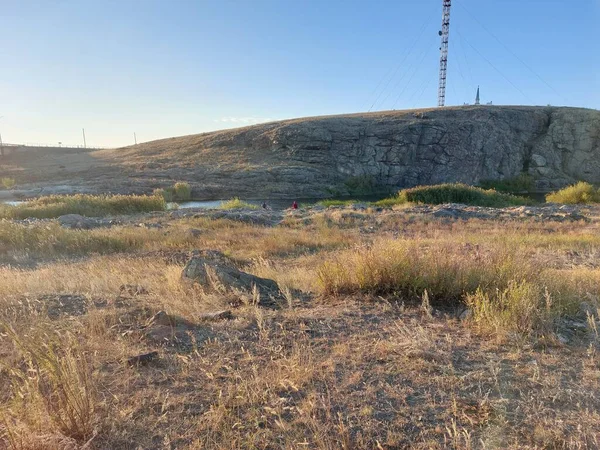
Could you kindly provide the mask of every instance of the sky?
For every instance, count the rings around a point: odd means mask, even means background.
[[[438,77],[442,0],[171,0],[65,1],[0,0],[2,27],[0,42],[0,133],[5,143],[82,145],[84,128],[88,146],[111,147],[133,144],[135,132],[138,142],[297,117],[436,106]],[[600,0],[453,0],[451,12],[446,105],[472,103],[479,84],[482,103],[572,106],[600,109],[600,51],[598,45]]]

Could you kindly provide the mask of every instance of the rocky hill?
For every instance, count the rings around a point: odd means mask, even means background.
[[[600,111],[566,107],[466,106],[437,109],[382,112],[296,119],[257,125],[249,127],[160,140],[119,149],[94,152],[85,155],[90,165],[67,173],[64,178],[46,168],[34,181],[41,182],[52,177],[51,181],[91,188],[98,191],[141,192],[179,180],[190,181],[198,198],[226,198],[236,195],[248,198],[315,197],[350,194],[371,190],[389,191],[416,185],[458,181],[476,185],[482,180],[512,178],[524,172],[534,176],[536,191],[547,191],[578,180],[600,183]]]

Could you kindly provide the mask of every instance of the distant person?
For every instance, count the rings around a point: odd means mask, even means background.
[[[298,204],[295,200],[292,205],[292,209],[297,210],[298,208]]]
[[[262,204],[262,208],[266,210],[269,209],[269,208],[266,202],[263,202]]]

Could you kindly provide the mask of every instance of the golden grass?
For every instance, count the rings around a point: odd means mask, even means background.
[[[256,205],[251,204],[242,200],[237,197],[235,197],[223,203],[219,206],[219,209],[257,209],[260,208]]]
[[[600,190],[589,183],[581,181],[573,185],[564,188],[560,190],[547,195],[545,199],[549,202],[572,204],[577,204],[600,203]]]
[[[166,203],[162,197],[155,195],[150,196],[144,195],[105,195],[99,196],[79,194],[75,195],[57,195],[42,197],[17,205],[0,205],[0,218],[16,219],[37,218],[54,218],[68,214],[78,214],[91,217],[157,211],[162,211],[166,209]]]
[[[589,224],[463,222],[451,223],[411,218],[401,211],[378,213],[338,211],[294,216],[278,227],[255,226],[227,220],[155,218],[164,228],[144,228],[128,225],[92,230],[64,230],[51,222],[32,226],[6,222],[1,242],[3,254],[17,254],[22,246],[37,266],[0,266],[0,448],[29,449],[184,448],[188,449],[285,448],[360,449],[383,448],[548,448],[596,448],[599,441],[600,403],[592,393],[600,391],[599,339],[596,309],[600,304],[600,272],[595,256],[600,249],[597,221]],[[276,280],[289,298],[279,311],[252,306],[231,307],[229,298],[180,281],[185,254],[195,249],[223,250],[245,271]],[[188,347],[164,346],[143,338],[147,319],[159,310],[188,321],[195,331],[207,337]],[[76,296],[86,302],[86,314],[49,317],[42,304],[46,296]],[[584,324],[571,343],[562,346],[554,336],[565,315]],[[142,367],[130,367],[124,363],[129,357],[155,350],[160,353],[157,361]],[[199,322],[199,313],[231,308],[235,319],[216,322]],[[451,311],[458,304],[471,307],[472,318],[460,322]],[[136,296],[122,292],[121,285],[140,285],[145,293]],[[104,239],[116,243],[110,254],[100,254]],[[585,302],[588,316],[582,316],[578,308]]]

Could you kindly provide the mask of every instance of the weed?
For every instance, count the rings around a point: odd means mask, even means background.
[[[404,203],[409,202],[431,204],[456,203],[462,203],[475,206],[504,207],[530,204],[533,202],[521,197],[497,192],[493,190],[487,190],[459,183],[444,184],[429,186],[421,186],[403,190],[399,192],[399,201]]]
[[[219,209],[257,209],[260,207],[241,200],[237,197],[235,197],[223,203],[219,207]]]
[[[177,182],[173,187],[173,193],[175,201],[186,201],[190,200],[191,196],[191,188],[188,182]]]
[[[514,177],[497,180],[480,180],[480,187],[487,190],[493,189],[499,192],[509,193],[532,192],[535,186],[535,181],[534,177],[526,173],[522,173]]]
[[[549,202],[571,204],[581,204],[596,203],[600,202],[600,189],[597,189],[589,183],[585,182],[579,182],[574,185],[569,186],[560,190],[547,195],[545,200]]]
[[[16,219],[37,218],[55,218],[67,214],[79,214],[85,216],[101,216],[123,214],[129,214],[154,211],[161,211],[166,209],[166,202],[160,196],[132,195],[106,195],[98,196],[78,194],[70,196],[56,195],[38,198],[19,205],[0,205],[0,218]]]
[[[0,181],[1,181],[1,183],[5,189],[11,189],[15,186],[16,182],[14,178],[7,177],[3,177]]]

